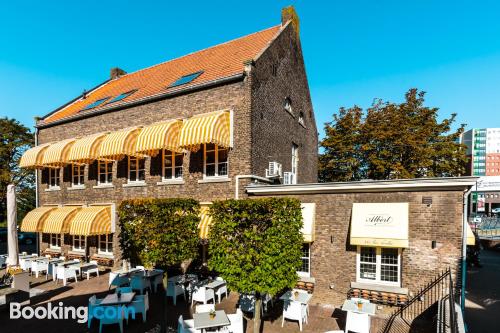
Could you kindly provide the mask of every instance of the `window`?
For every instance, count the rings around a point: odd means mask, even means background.
[[[183,76],[170,85],[169,88],[178,86],[183,85],[189,83],[198,77],[203,73],[203,71],[199,71],[197,72]]]
[[[119,95],[114,98],[107,103],[108,104],[114,103],[121,100],[126,98],[136,92],[138,90],[132,90],[127,92],[126,92]]]
[[[298,157],[298,145],[294,144],[292,144],[292,155],[291,172],[294,174],[292,183],[295,184],[297,183],[298,162],[299,158]]]
[[[174,152],[167,150],[163,150],[163,179],[165,180],[182,179],[183,175],[183,154]]]
[[[358,264],[357,271],[357,280],[360,282],[365,282],[397,286],[400,285],[400,249],[396,248],[366,247],[359,246],[358,249],[357,260]]]
[[[302,247],[302,254],[301,258],[302,262],[302,266],[298,272],[299,277],[300,276],[305,276],[309,277],[310,275],[310,244],[308,243],[304,243]]]
[[[136,157],[130,156],[128,158],[128,181],[129,183],[138,182],[144,182],[145,180],[145,159],[141,159]]]
[[[304,120],[304,114],[305,113],[301,112],[300,111],[298,120],[299,124],[304,125],[305,125]]]
[[[50,241],[49,245],[51,249],[60,249],[61,247],[61,234],[50,234]]]
[[[287,97],[284,102],[284,109],[289,112],[289,113],[293,115],[292,108],[292,104],[291,99]]]
[[[228,177],[228,149],[212,144],[205,144],[204,167],[204,177]]]
[[[49,184],[48,182],[49,188],[53,188],[56,189],[60,187],[60,169],[58,168],[49,168]]]
[[[79,165],[73,164],[72,167],[72,186],[75,187],[84,186],[84,165]]]
[[[109,161],[99,161],[98,164],[98,185],[111,184],[112,182],[112,172],[113,162]]]
[[[105,97],[105,98],[100,99],[93,102],[87,105],[82,111],[94,108],[100,105],[105,102],[105,101],[109,99],[109,97]]]
[[[99,235],[98,238],[99,247],[98,248],[98,253],[101,254],[106,254],[108,255],[113,254],[113,234],[107,234],[105,235]]]
[[[73,251],[84,252],[85,252],[86,248],[86,237],[84,236],[75,236],[77,235],[73,236]]]

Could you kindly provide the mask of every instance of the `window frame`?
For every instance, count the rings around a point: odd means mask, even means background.
[[[299,145],[292,143],[292,147],[291,164],[291,171],[293,174],[293,184],[297,184],[298,172],[299,154],[298,156],[299,149]]]
[[[363,283],[390,286],[400,287],[401,285],[402,268],[401,257],[401,248],[378,247],[370,246],[361,246],[357,245],[356,264],[356,281]],[[382,265],[391,266],[396,266],[392,264],[382,264],[381,259],[381,253],[383,248],[390,249],[397,249],[398,254],[397,257],[397,270],[398,268],[397,280],[396,282],[386,281],[381,281],[381,269]],[[375,280],[365,279],[361,278],[361,269],[360,271],[361,263],[361,248],[375,248],[376,259],[375,264],[376,268],[375,273]]]
[[[133,156],[128,156],[127,173],[127,183],[130,184],[143,184],[145,183],[146,175],[145,158],[140,158]],[[131,161],[135,159],[135,170],[131,170]],[[131,180],[131,177],[132,173],[135,173],[135,180]],[[140,176],[141,170],[143,173],[143,178],[145,179],[140,180]],[[140,168],[142,162],[144,168]]]
[[[214,150],[209,150],[209,152],[214,152],[214,162],[208,165],[214,165],[214,176],[207,176],[206,170],[207,164],[207,144],[204,144],[203,153],[203,179],[225,179],[229,178],[229,149],[225,147],[220,147],[216,144],[214,144]],[[225,150],[227,157],[226,162],[221,162],[226,164],[226,168],[227,170],[225,175],[219,175],[219,150]]]
[[[293,107],[292,102],[290,97],[286,97],[283,103],[283,107],[287,112],[293,116],[294,116],[293,109]]]
[[[61,234],[57,234],[51,233],[49,237],[49,247],[50,249],[59,250],[61,249],[62,241],[62,236]],[[53,244],[53,240],[55,240],[55,245]]]
[[[98,162],[97,169],[98,167],[97,173],[98,177],[97,178],[97,185],[99,186],[112,184],[113,180],[113,161],[107,161],[99,160]],[[105,182],[101,182],[101,175],[104,174],[105,178]],[[105,165],[105,171],[101,173],[101,165]]]
[[[47,168],[49,169],[48,186],[49,189],[60,189],[61,169],[59,168]],[[54,185],[52,185],[53,181],[54,179]]]
[[[83,164],[72,164],[71,167],[71,186],[74,188],[81,188],[85,186],[85,175],[84,170],[85,172],[85,165]],[[75,167],[78,171],[78,174],[75,174]],[[75,183],[75,179],[78,179],[78,183]]]
[[[72,251],[85,253],[86,252],[87,238],[86,236],[77,235],[73,235],[72,238]],[[77,248],[75,245],[76,241],[76,239],[79,245]],[[82,245],[83,243],[83,247]]]
[[[184,163],[184,153],[180,153],[164,149],[162,151],[162,181],[170,181],[181,180],[183,179],[184,171],[183,165]],[[173,164],[169,167],[165,167],[165,158],[167,154],[167,152]],[[179,166],[176,165],[176,157],[178,156],[182,156],[182,164]],[[172,177],[167,179],[166,174],[166,169],[171,169],[171,173]],[[180,177],[175,176],[177,175],[176,169],[180,169],[181,170]]]
[[[97,250],[98,254],[105,255],[113,255],[113,234],[106,234],[102,235],[98,235],[98,239]],[[101,246],[101,242],[105,244],[105,250],[102,250]],[[105,237],[105,239],[101,241],[101,237]]]
[[[298,270],[297,273],[299,276],[300,277],[310,277],[311,275],[311,244],[309,243],[303,243],[302,246],[303,248],[306,247],[308,248],[308,255],[307,257],[303,256],[304,251],[302,250],[301,260],[303,261],[306,260],[308,261],[308,271],[306,271]],[[301,268],[302,269],[303,265]]]

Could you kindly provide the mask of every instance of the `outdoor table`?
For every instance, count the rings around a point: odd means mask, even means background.
[[[376,305],[372,303],[362,303],[362,306],[360,310],[358,307],[357,302],[350,299],[346,300],[345,300],[343,304],[341,309],[344,311],[349,311],[357,313],[362,313],[370,315],[375,315],[376,309]]]
[[[115,281],[120,281],[119,277],[127,277],[132,273],[141,271],[142,270],[135,268],[133,268],[129,270],[123,270],[123,269],[116,271],[114,271],[110,272],[109,277],[109,287],[110,287],[117,284],[114,284]]]
[[[56,266],[62,266],[66,269],[73,268],[71,269],[75,269],[81,274],[80,264],[79,262],[67,261],[56,261],[58,262],[53,262],[51,266],[52,266],[52,271],[53,281],[56,281],[56,274],[53,272],[56,272]],[[70,267],[72,266],[78,266],[76,267]]]
[[[227,315],[224,310],[217,310],[214,318],[210,318],[210,312],[197,313],[193,314],[194,324],[194,328],[200,330],[203,332],[210,328],[215,328],[223,326],[227,326],[230,325],[230,321]]]
[[[119,298],[117,293],[112,293],[114,294],[109,294],[104,298],[100,304],[101,306],[122,305],[130,304],[135,296],[135,292],[128,292],[126,293],[122,293]]]
[[[49,262],[48,268],[47,275],[52,275],[54,277],[53,280],[55,280],[55,266],[54,264],[56,264],[63,261],[62,259],[54,258],[55,259],[50,259]]]
[[[80,264],[79,269],[80,267],[80,277],[82,277],[82,274],[88,269],[93,268],[97,268],[98,266],[97,264],[88,262],[90,263],[84,263]]]
[[[293,291],[287,291],[287,292],[283,294],[280,298],[282,300],[286,302],[287,301],[292,301],[299,302],[303,304],[308,304],[312,297],[312,294],[307,293],[303,292],[299,292],[297,296],[296,296],[291,292]]]
[[[216,289],[226,284],[226,282],[224,281],[215,280],[208,283],[209,284],[203,285],[207,288],[212,289]]]

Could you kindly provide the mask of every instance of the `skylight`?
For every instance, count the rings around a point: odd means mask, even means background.
[[[192,81],[202,74],[203,72],[204,71],[199,71],[197,72],[183,76],[170,85],[169,88],[178,86],[186,84]]]
[[[105,97],[105,98],[100,99],[93,102],[86,106],[83,110],[86,110],[94,108],[100,105],[104,102],[109,99],[109,97]]]
[[[121,100],[131,95],[137,91],[138,90],[132,90],[121,94],[117,96],[107,103],[108,104],[110,104]]]

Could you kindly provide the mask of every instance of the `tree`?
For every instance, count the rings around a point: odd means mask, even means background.
[[[424,107],[425,93],[411,88],[405,95],[405,101],[399,104],[377,100],[373,104],[364,114],[360,108],[341,109],[338,115],[334,115],[334,121],[325,124],[325,137],[320,144],[324,151],[320,158],[320,169],[319,173],[321,181],[338,181],[357,180],[365,178],[374,179],[389,179],[458,176],[464,173],[466,162],[465,147],[459,143],[459,139],[464,130],[463,123],[456,131],[451,131],[451,125],[455,122],[456,114],[452,114],[450,118],[438,121],[438,108]]]
[[[300,231],[302,224],[302,218],[300,202],[296,199],[284,198],[266,198],[262,199],[230,200],[213,202],[210,210],[213,220],[209,233],[209,257],[208,264],[209,268],[216,271],[227,281],[228,287],[241,293],[254,293],[256,298],[255,306],[254,333],[260,332],[261,296],[267,293],[274,296],[280,291],[294,286],[298,278],[296,271],[301,267],[301,252],[303,237]]]
[[[0,118],[0,223],[6,220],[6,197],[7,185],[11,183],[16,185],[18,206],[18,218],[21,220],[28,211],[32,210],[35,206],[35,175],[33,170],[23,169],[19,168],[19,161],[23,153],[34,144],[34,137],[28,128],[24,126],[14,119],[4,118]]]

